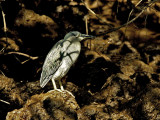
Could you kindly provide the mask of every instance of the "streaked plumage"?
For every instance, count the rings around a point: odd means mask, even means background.
[[[61,84],[61,78],[65,76],[69,70],[72,65],[74,64],[77,59],[79,55],[81,50],[81,46],[80,41],[86,38],[90,38],[93,36],[86,35],[76,31],[72,31],[67,34],[66,35],[63,40],[58,41],[53,47],[48,54],[45,60],[42,70],[40,81],[40,86],[43,87],[52,79],[53,84],[54,88],[54,89],[58,89],[57,88],[55,84],[55,80],[59,80],[60,85],[61,89],[62,90],[63,90],[63,86]]]

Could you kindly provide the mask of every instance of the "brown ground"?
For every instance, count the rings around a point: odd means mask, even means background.
[[[30,0],[5,0],[0,3],[6,16],[7,32],[7,42],[3,30],[3,19],[1,15],[0,20],[0,66],[0,119],[15,120],[75,120],[73,119],[83,120],[160,120],[160,33],[160,2],[156,2],[145,11],[137,20],[125,27],[105,35],[99,35],[106,32],[113,27],[117,27],[127,22],[130,12],[136,5],[139,0],[85,0],[86,5],[91,9],[99,16],[101,20],[87,10],[83,3],[79,0]],[[82,51],[76,63],[70,70],[65,81],[63,79],[63,84],[66,90],[72,92],[75,98],[66,92],[62,93],[58,91],[51,91],[53,87],[50,81],[44,89],[40,88],[39,82],[42,66],[47,53],[56,42],[64,37],[64,35],[70,31],[76,30],[86,34],[85,22],[85,18],[88,18],[88,30],[91,35],[97,36],[95,39],[87,40],[82,43]],[[142,10],[144,6],[148,4],[148,0],[143,0],[136,8],[130,17],[131,20],[138,15]],[[109,27],[106,23],[110,24]]]

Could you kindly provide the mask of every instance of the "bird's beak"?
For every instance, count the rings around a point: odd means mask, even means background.
[[[81,34],[80,39],[81,37],[81,40],[92,38],[95,38],[95,36],[85,34]]]

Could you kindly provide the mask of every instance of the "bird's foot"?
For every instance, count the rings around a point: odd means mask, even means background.
[[[75,97],[71,92],[67,90],[55,89],[53,90],[51,90],[47,92],[57,91],[65,93],[66,92],[70,94],[74,99]]]
[[[66,90],[62,90],[62,92],[66,92],[70,94],[71,96],[75,98],[75,97],[70,91]]]

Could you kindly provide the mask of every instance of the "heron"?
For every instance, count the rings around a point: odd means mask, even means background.
[[[52,48],[48,54],[45,60],[43,65],[42,70],[40,81],[40,86],[43,88],[51,79],[53,84],[54,90],[64,91],[64,88],[62,84],[61,80],[68,72],[71,67],[76,61],[80,53],[81,49],[81,44],[80,42],[85,39],[89,38],[93,38],[95,37],[90,35],[84,34],[79,33],[81,32],[75,31],[71,31],[65,35],[64,39],[61,40],[56,43]],[[59,81],[59,83],[60,89],[57,89],[56,82],[54,81]]]

